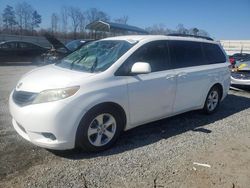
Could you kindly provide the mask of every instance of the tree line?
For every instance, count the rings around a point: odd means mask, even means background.
[[[110,16],[106,13],[96,8],[91,8],[85,11],[82,10],[78,7],[69,6],[67,7],[65,6],[60,9],[60,11],[52,13],[49,22],[50,24],[48,28],[41,28],[40,26],[43,20],[42,15],[29,4],[26,2],[21,2],[23,3],[18,3],[14,6],[7,5],[4,9],[0,17],[0,33],[8,34],[23,35],[34,35],[36,36],[43,35],[46,33],[50,33],[58,37],[69,38],[91,38],[91,32],[86,30],[85,28],[87,24],[97,20],[108,21],[112,21],[118,23],[127,24],[128,16],[124,16],[117,18],[111,20]]]
[[[12,6],[8,5],[6,7],[3,11],[2,16],[2,24],[1,28],[2,32],[9,33],[15,33],[24,34],[28,33],[33,34],[40,25],[42,21],[42,17],[41,16],[32,6],[25,2],[21,3],[19,3],[15,6],[15,10]]]
[[[210,36],[208,32],[202,29],[198,29],[197,27],[187,28],[182,24],[178,24],[176,28],[177,29],[170,29],[165,26],[166,25],[160,24],[156,24],[150,27],[147,27],[146,30],[151,34],[157,34],[164,35],[176,33],[177,34],[183,34],[192,35],[208,37]]]
[[[41,14],[29,4],[26,2],[20,2],[22,3],[17,3],[14,7],[9,5],[5,7],[0,17],[0,33],[22,35],[31,35],[40,36],[46,33],[50,33],[58,37],[65,38],[93,38],[93,32],[85,29],[86,25],[96,20],[109,21],[124,24],[128,24],[128,16],[124,16],[117,18],[112,19],[108,14],[103,11],[96,8],[91,8],[87,10],[83,10],[78,7],[68,6],[61,7],[61,9],[57,12],[52,13],[50,19],[50,26],[47,28],[41,28],[41,24],[43,20]],[[172,33],[189,34],[205,36],[210,36],[207,32],[201,29],[195,28],[186,29],[181,23],[174,29],[169,29],[165,26],[161,24],[157,24],[159,25],[154,25],[145,29],[151,34],[168,34]],[[101,35],[103,37],[107,36],[107,33],[102,32]]]

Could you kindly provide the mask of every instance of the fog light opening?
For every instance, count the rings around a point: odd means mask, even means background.
[[[42,133],[42,134],[44,137],[54,141],[55,139],[56,141],[56,137],[51,133]]]
[[[24,129],[22,125],[21,125],[17,122],[16,122],[19,128],[25,133],[27,133],[25,129]]]

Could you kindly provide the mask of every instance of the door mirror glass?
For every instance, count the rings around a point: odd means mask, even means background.
[[[149,63],[143,62],[138,62],[134,63],[134,64],[131,69],[131,73],[134,74],[146,74],[151,72],[151,67]]]

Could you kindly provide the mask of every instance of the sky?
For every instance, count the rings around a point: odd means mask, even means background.
[[[113,19],[125,16],[129,16],[128,24],[143,28],[151,26],[155,24],[162,24],[171,29],[176,29],[177,24],[182,24],[187,28],[191,28],[196,27],[207,31],[210,35],[212,37],[216,39],[224,39],[239,40],[246,39],[250,40],[250,0],[25,0],[28,3],[42,15],[42,22],[41,27],[46,28],[50,27],[51,14],[55,12],[60,14],[61,7],[66,6],[80,7],[83,11],[92,8],[96,8],[105,12]],[[0,13],[5,8],[7,4],[15,7],[15,4],[25,1],[23,0],[0,0]]]

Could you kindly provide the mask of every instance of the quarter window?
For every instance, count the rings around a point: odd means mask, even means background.
[[[206,59],[208,63],[208,64],[223,63],[226,61],[226,58],[224,54],[218,45],[215,44],[205,43],[204,42],[203,47]]]

